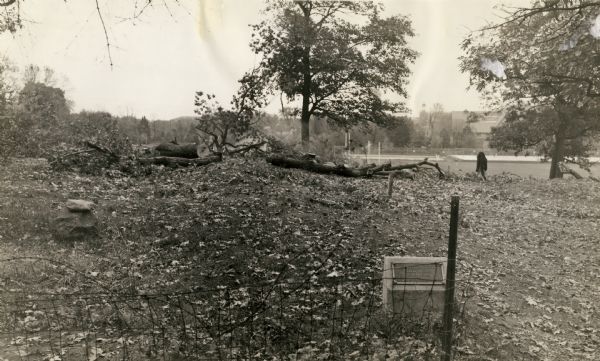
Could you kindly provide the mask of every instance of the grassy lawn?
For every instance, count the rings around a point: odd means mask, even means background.
[[[316,359],[316,355],[345,355],[339,359],[399,359],[426,359],[438,354],[435,324],[424,330],[391,323],[380,310],[382,258],[387,255],[446,256],[450,194],[461,195],[457,285],[458,311],[457,360],[546,360],[593,359],[600,351],[600,320],[597,301],[600,297],[600,185],[589,180],[527,180],[499,175],[487,182],[461,177],[444,180],[420,173],[415,181],[398,181],[392,200],[385,196],[386,179],[347,179],[273,167],[260,160],[231,160],[195,169],[157,169],[145,178],[96,177],[50,172],[42,162],[18,161],[5,167],[0,177],[0,255],[3,278],[0,287],[5,314],[0,360],[47,359],[58,355],[57,342],[70,344],[72,350],[61,358],[148,359],[179,359],[176,355],[193,353],[179,344],[157,340],[161,330],[180,340],[190,337],[193,328],[208,330],[201,338],[229,342],[229,357],[236,351],[237,325],[247,331],[260,319],[262,333],[248,341],[257,360],[277,346],[282,359]],[[94,200],[102,232],[99,238],[71,244],[53,240],[48,227],[54,213],[70,198]],[[192,320],[209,324],[195,328],[187,323],[194,305],[205,311],[206,318]],[[194,347],[214,359],[225,358],[210,342]],[[81,318],[93,322],[84,326],[72,312],[84,309],[90,313]],[[233,325],[229,333],[215,333],[215,326]],[[63,313],[68,320],[57,326],[55,318]],[[133,297],[140,305],[126,304],[125,295]],[[71,329],[57,340],[56,329]],[[354,320],[369,319],[369,325],[355,325]],[[92,330],[103,335],[81,334],[80,330]],[[127,327],[111,329],[115,323],[125,323]],[[338,329],[327,317],[340,320]],[[23,329],[30,334],[17,339]],[[35,324],[46,317],[46,326]],[[154,295],[142,303],[142,295]],[[175,324],[172,331],[164,325]],[[116,330],[128,330],[120,336]]]

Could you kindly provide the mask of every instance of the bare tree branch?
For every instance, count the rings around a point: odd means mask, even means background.
[[[113,66],[112,56],[111,54],[110,43],[105,23],[100,9],[99,0],[95,0],[97,12],[99,16],[99,18],[101,22],[105,37],[106,41],[107,51],[109,59],[111,70]]]

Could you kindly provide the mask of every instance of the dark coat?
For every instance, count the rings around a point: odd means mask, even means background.
[[[484,153],[483,152],[479,152],[477,156],[477,159],[476,172],[484,171],[483,172],[487,171],[487,159]]]

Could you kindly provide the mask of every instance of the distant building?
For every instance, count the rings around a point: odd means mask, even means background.
[[[498,126],[504,121],[504,112],[490,111],[470,111],[430,112],[423,110],[418,117],[413,118],[413,123],[420,133],[426,146],[433,148],[462,148],[489,149],[489,137],[493,128]],[[467,125],[470,130],[466,129]]]
[[[468,124],[475,135],[477,139],[477,148],[485,149],[489,149],[489,136],[493,127],[496,127],[500,125],[504,119],[504,113],[496,111],[493,112],[479,111],[472,112],[464,110],[466,111],[451,111],[451,124],[452,130],[461,130]]]

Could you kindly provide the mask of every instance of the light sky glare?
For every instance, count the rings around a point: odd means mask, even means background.
[[[103,30],[93,0],[38,0],[24,2],[22,9],[27,24],[17,35],[3,34],[0,38],[0,49],[13,63],[22,68],[28,64],[51,67],[58,74],[59,84],[73,103],[75,112],[83,109],[108,111],[115,115],[144,115],[151,119],[169,119],[184,115],[193,115],[194,92],[200,90],[216,94],[222,104],[227,104],[235,91],[239,77],[260,61],[249,49],[251,30],[249,26],[262,20],[260,11],[264,4],[262,0],[180,0],[177,6],[173,0],[167,0],[168,8],[158,1],[137,20],[127,20],[135,11],[135,0],[104,0],[100,3],[108,31],[113,64],[111,69]],[[468,76],[459,72],[460,42],[468,32],[498,18],[501,13],[496,0],[386,0],[384,15],[403,14],[411,17],[416,35],[409,44],[421,54],[412,69],[406,102],[413,114],[417,114],[425,103],[427,109],[435,103],[441,103],[445,110],[482,110],[479,96],[474,90],[467,91]],[[278,96],[267,110],[276,112],[280,103]],[[146,1],[138,0],[138,7]],[[526,0],[517,3],[528,5]]]

